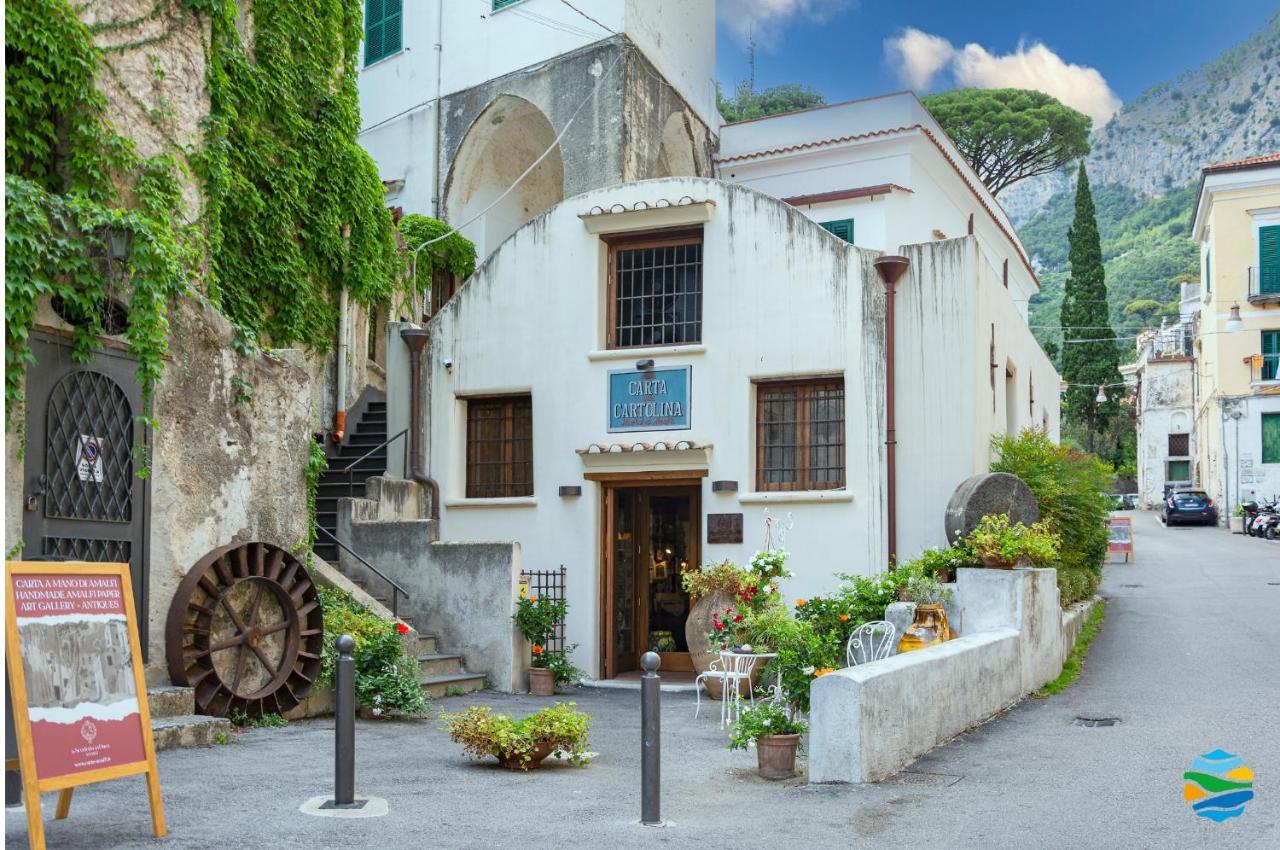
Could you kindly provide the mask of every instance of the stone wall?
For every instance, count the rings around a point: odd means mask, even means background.
[[[487,675],[493,687],[501,691],[523,690],[527,653],[511,619],[518,591],[520,572],[520,544],[513,542],[439,542],[437,522],[422,518],[425,509],[420,486],[408,481],[377,477],[369,481],[364,499],[339,499],[337,537],[409,594],[398,601],[398,614],[412,621],[419,633],[436,635],[442,651],[461,653],[467,670]],[[390,599],[390,584],[344,550],[340,561],[343,574],[361,579],[375,596]]]
[[[1057,677],[1093,602],[1060,609],[1055,569],[959,569],[954,606],[949,613],[962,636],[934,647],[836,671],[813,682],[811,698],[810,782],[874,782],[893,776],[921,755],[986,719]]]

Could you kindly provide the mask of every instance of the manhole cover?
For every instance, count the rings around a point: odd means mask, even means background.
[[[1142,584],[1122,584],[1121,587],[1126,588],[1141,588],[1145,586]]]
[[[957,783],[963,777],[956,775],[951,775],[917,772],[903,772],[894,777],[891,782],[904,785],[946,787]]]
[[[1270,586],[1280,586],[1280,582],[1268,582],[1267,584]]]
[[[1116,725],[1119,721],[1119,718],[1113,717],[1087,717],[1077,716],[1074,721],[1075,725],[1092,728],[1095,727],[1108,727]]]

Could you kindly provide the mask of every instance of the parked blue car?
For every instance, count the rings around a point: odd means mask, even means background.
[[[1215,526],[1218,522],[1218,510],[1205,492],[1201,490],[1180,489],[1172,491],[1166,499],[1161,514],[1162,521],[1167,525],[1178,523],[1198,523]]]

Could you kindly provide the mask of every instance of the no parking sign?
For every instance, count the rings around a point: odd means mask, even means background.
[[[100,437],[91,435],[81,434],[78,439],[77,458],[77,473],[80,481],[90,481],[100,484],[104,481],[103,463],[101,454],[102,442]]]

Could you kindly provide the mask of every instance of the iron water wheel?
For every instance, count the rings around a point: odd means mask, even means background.
[[[226,545],[207,554],[184,577],[173,597],[166,624],[166,654],[173,683],[194,688],[197,711],[206,714],[224,716],[236,713],[252,717],[285,712],[302,702],[320,672],[323,646],[322,611],[313,582],[304,564],[287,551],[266,542]]]

